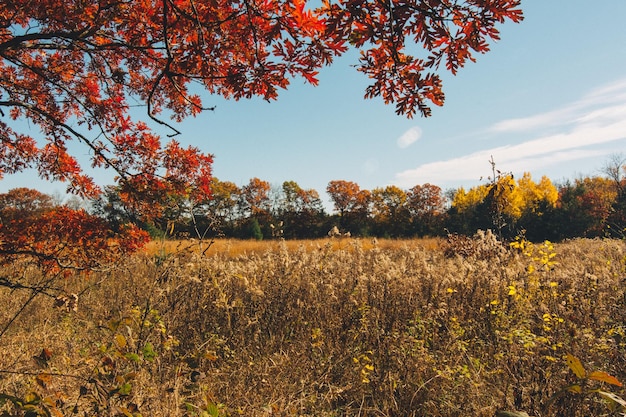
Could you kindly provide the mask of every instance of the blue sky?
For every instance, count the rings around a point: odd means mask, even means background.
[[[526,19],[520,24],[508,23],[500,26],[502,39],[491,46],[491,51],[459,71],[456,76],[444,74],[445,106],[434,108],[432,117],[408,119],[395,114],[393,105],[386,106],[380,99],[366,100],[362,97],[369,80],[349,66],[356,62],[356,55],[349,53],[321,72],[319,86],[313,87],[298,79],[272,103],[258,99],[229,102],[218,97],[204,96],[204,105],[217,107],[215,112],[207,112],[176,127],[184,134],[176,139],[215,155],[214,176],[243,186],[254,176],[278,186],[288,180],[296,181],[301,187],[317,189],[326,202],[325,188],[330,180],[349,180],[368,190],[393,184],[406,189],[418,184],[431,183],[446,189],[478,185],[491,172],[489,162],[492,155],[499,169],[519,175],[528,170],[537,181],[545,174],[555,182],[599,174],[612,155],[626,153],[626,30],[623,25],[626,9],[625,0],[599,0],[593,3],[581,0],[526,0],[521,3]],[[18,186],[34,186],[46,192],[63,191],[64,185],[39,183],[27,175],[6,176],[0,183],[0,192]],[[106,175],[99,178],[102,184],[110,183],[110,177]]]

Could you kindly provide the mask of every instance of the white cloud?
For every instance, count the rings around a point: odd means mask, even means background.
[[[559,133],[547,134],[537,130],[534,138],[521,143],[480,150],[464,156],[429,163],[397,173],[395,177],[397,185],[407,187],[428,182],[436,184],[453,183],[477,179],[489,172],[488,160],[493,156],[498,168],[518,174],[523,172],[544,169],[566,162],[596,156],[607,155],[611,152],[598,146],[626,138],[626,79],[596,90],[581,99],[560,109],[525,118],[505,120],[492,126],[489,130],[500,133],[531,129],[551,128],[552,132],[557,125]]]
[[[625,78],[595,89],[583,97],[583,99],[579,102],[591,105],[594,104],[598,104],[624,102],[626,99],[626,78]]]
[[[402,134],[397,140],[397,146],[403,149],[408,147],[415,142],[421,138],[422,134],[422,129],[416,126],[411,128]]]
[[[613,104],[624,104],[626,101],[626,79],[622,79],[610,84],[595,89],[578,100],[567,105],[559,109],[526,117],[509,119],[501,121],[489,127],[489,131],[495,133],[500,133],[529,131],[554,126],[560,126],[575,122],[589,113],[595,106],[609,106]]]
[[[378,160],[374,158],[370,158],[365,161],[363,165],[363,171],[368,174],[372,174],[376,173],[379,169],[380,164],[379,164]]]
[[[560,122],[564,122],[564,119],[571,118],[571,109],[568,108],[545,113],[528,117],[503,120],[495,124],[489,128],[489,131],[496,133],[501,133],[525,131],[556,125]]]

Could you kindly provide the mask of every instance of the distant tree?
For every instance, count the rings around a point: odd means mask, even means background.
[[[320,229],[325,214],[323,208],[318,192],[312,189],[307,190],[303,189],[294,181],[285,181],[282,185],[282,196],[277,216],[279,221],[283,222],[284,237],[289,238],[305,238],[318,237],[327,232]]]
[[[340,223],[340,227],[355,234],[367,234],[369,212],[371,199],[371,192],[367,190],[361,190],[358,184],[350,181],[340,180],[335,180],[328,182],[327,191],[335,207],[339,214]]]
[[[579,198],[581,207],[586,215],[590,218],[589,225],[584,235],[591,237],[601,236],[605,235],[607,222],[618,194],[614,184],[610,179],[603,177],[586,177],[576,181],[577,186],[583,190],[582,194]]]
[[[301,210],[302,203],[301,198],[303,190],[296,181],[284,181],[281,188],[282,192],[282,196],[280,204],[280,212],[285,213],[295,213]]]
[[[522,212],[528,212],[538,214],[542,202],[544,202],[550,206],[555,206],[558,200],[558,191],[549,178],[545,176],[542,177],[539,183],[533,181],[530,173],[525,172],[522,177],[517,182],[518,189],[521,194],[521,206],[520,208]]]
[[[242,214],[239,209],[240,203],[242,199],[242,191],[235,183],[228,181],[222,181],[214,176],[211,181],[212,194],[210,198],[202,201],[199,208],[199,219],[204,219],[206,226],[214,228],[214,234],[218,234],[223,233],[227,235],[233,235],[238,223],[241,219]]]
[[[532,228],[537,229],[540,223],[537,218],[546,211],[556,206],[558,195],[557,189],[545,175],[539,183],[535,183],[529,173],[524,173],[522,177],[516,181],[512,174],[498,172],[494,170],[494,176],[490,178],[489,183],[474,187],[467,192],[461,188],[455,193],[449,213],[449,225],[453,230],[472,235],[477,229],[494,229],[502,237],[509,238],[519,233],[523,229]]]
[[[126,204],[124,200],[122,187],[116,186],[107,186],[99,196],[91,201],[91,212],[105,219],[115,228],[128,223],[133,223],[149,231],[153,238],[173,237],[192,233],[198,217],[202,214],[199,210],[200,202],[190,196],[186,196],[182,194],[161,194],[157,197],[162,200],[154,202],[159,205],[158,211],[146,216],[144,211],[140,208]]]
[[[242,220],[241,225],[249,224],[252,219],[256,219],[262,229],[266,235],[270,234],[269,226],[272,221],[271,203],[272,203],[270,196],[271,184],[268,182],[255,177],[249,180],[248,184],[241,187],[241,193],[238,205]]]
[[[247,213],[247,217],[252,217],[256,218],[263,217],[268,217],[270,213],[270,200],[269,193],[271,186],[269,182],[261,180],[257,177],[250,179],[249,183],[245,185],[241,188],[241,202],[242,212]]]
[[[530,173],[524,173],[523,177],[518,180],[518,187],[522,197],[522,212],[515,225],[517,233],[524,233],[526,238],[533,241],[551,240],[555,240],[554,226],[549,223],[550,217],[556,207],[559,197],[558,189],[553,184],[547,176],[542,177],[539,183],[535,183],[532,179]]]
[[[228,221],[234,221],[237,216],[237,207],[238,203],[242,197],[242,191],[235,183],[228,181],[221,181],[217,178],[213,177],[211,185],[212,191],[212,197],[206,202],[208,211],[212,214]]]
[[[371,213],[375,228],[374,233],[380,236],[397,237],[408,234],[409,218],[409,212],[407,206],[407,195],[405,191],[394,185],[373,189],[371,195],[372,206]]]
[[[445,198],[440,187],[428,183],[421,185],[417,185],[411,188],[407,193],[407,207],[410,213],[413,232],[421,236],[428,235],[440,235],[443,231],[443,216],[446,211],[445,204]]]
[[[485,230],[493,227],[491,218],[484,202],[489,192],[487,186],[471,187],[467,192],[462,186],[451,194],[451,205],[448,211],[448,218],[446,223],[446,227],[449,231],[469,235],[473,235],[477,229],[481,229]]]
[[[551,222],[556,230],[556,240],[567,238],[580,237],[586,236],[588,230],[593,227],[594,219],[590,217],[586,207],[583,205],[585,190],[581,184],[576,182],[567,181],[559,187],[559,198],[557,207],[551,217]]]
[[[249,236],[247,236],[256,240],[263,240],[264,236],[257,218],[251,218],[248,220]]]
[[[621,154],[616,154],[611,157],[604,168],[604,172],[614,185],[616,194],[614,202],[611,208],[611,212],[607,219],[607,232],[610,236],[622,238],[626,238],[626,157]]]
[[[578,237],[599,237],[605,234],[606,221],[610,213],[615,196],[614,190],[610,180],[604,177],[586,177],[566,182],[558,187],[559,197],[555,209],[545,211],[544,218],[546,225],[545,229],[553,235],[555,240]]]
[[[54,207],[53,198],[48,195],[36,190],[23,187],[10,189],[7,193],[0,194],[0,222],[7,222],[19,217],[31,217],[40,215],[45,212],[50,210]]]
[[[125,205],[120,196],[118,187],[108,185],[98,197],[92,200],[91,205],[91,213],[107,220],[116,231],[123,225],[129,223],[141,224],[141,215],[130,210],[128,206]]]
[[[343,218],[346,212],[350,211],[357,203],[357,197],[361,190],[358,184],[350,181],[340,180],[334,180],[329,182],[326,190],[334,204],[335,208],[341,217]]]
[[[602,170],[605,175],[613,182],[617,195],[620,195],[626,192],[626,157],[622,154],[613,154],[606,163]]]

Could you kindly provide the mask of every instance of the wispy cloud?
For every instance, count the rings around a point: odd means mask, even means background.
[[[421,138],[422,134],[422,129],[416,126],[411,128],[402,134],[397,140],[397,146],[400,148],[406,148]]]
[[[535,137],[521,143],[481,150],[459,157],[425,164],[396,174],[396,184],[407,187],[426,182],[441,184],[475,180],[485,173],[487,164],[492,156],[501,169],[517,173],[536,170],[566,162],[596,156],[606,155],[609,151],[598,149],[601,145],[626,138],[626,78],[593,91],[579,100],[558,109],[524,118],[504,120],[490,127],[489,131],[497,134],[527,131]],[[554,131],[556,126],[558,133],[546,134],[545,130]]]
[[[503,120],[491,126],[488,130],[495,133],[502,133],[528,131],[561,124],[567,121],[573,117],[571,108],[567,108],[527,117]]]
[[[370,158],[365,161],[362,166],[363,171],[367,174],[374,174],[379,170],[380,164],[378,160],[374,158]]]
[[[500,133],[528,131],[554,126],[560,126],[575,122],[586,115],[593,108],[597,106],[610,106],[614,104],[622,104],[626,102],[626,78],[593,90],[582,98],[559,109],[526,117],[509,119],[498,122],[491,126],[488,130],[495,133]]]

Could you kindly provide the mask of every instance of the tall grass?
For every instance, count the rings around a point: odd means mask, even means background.
[[[451,242],[336,240],[255,243],[244,247],[235,241],[219,241],[201,256],[191,242],[159,247],[134,257],[114,269],[85,277],[59,278],[57,291],[80,294],[78,310],[54,308],[52,297],[36,297],[0,340],[0,391],[45,409],[82,415],[205,416],[493,416],[497,410],[522,410],[533,416],[576,416],[607,415],[611,410],[597,398],[562,389],[578,381],[563,359],[568,353],[580,359],[586,368],[604,371],[622,381],[626,380],[626,312],[625,277],[626,249],[622,241],[586,240],[505,249],[483,234],[474,240]],[[0,324],[6,323],[24,303],[30,292],[0,288]],[[34,272],[17,270],[4,273],[23,273],[24,283],[42,279]],[[623,397],[623,389],[595,381],[601,388]],[[19,408],[9,398],[3,407],[10,416]]]

